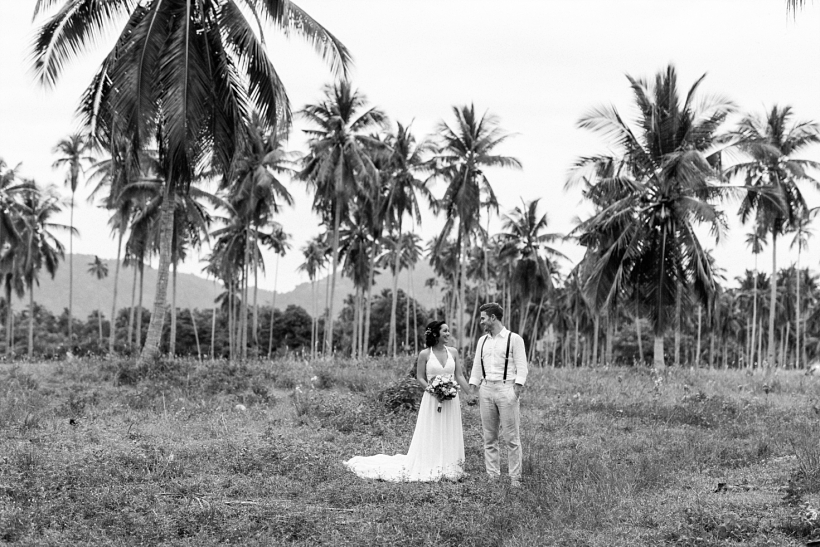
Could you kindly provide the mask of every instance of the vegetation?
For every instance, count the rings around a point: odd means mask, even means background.
[[[405,383],[412,360],[316,361],[282,359],[271,362],[197,364],[187,359],[148,368],[130,361],[82,360],[66,363],[3,365],[0,374],[0,536],[6,543],[99,545],[143,543],[341,545],[552,545],[796,546],[820,537],[816,378],[785,370],[771,376],[732,371],[688,371],[675,368],[659,374],[645,369],[533,369],[522,407],[525,482],[520,490],[487,480],[483,471],[478,407],[463,406],[468,477],[459,482],[400,484],[361,480],[340,465],[352,455],[405,452],[412,434],[418,390]]]

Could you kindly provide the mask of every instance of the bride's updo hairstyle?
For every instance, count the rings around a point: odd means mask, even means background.
[[[425,344],[427,348],[435,346],[438,342],[440,335],[440,330],[442,325],[447,324],[443,321],[433,321],[427,324],[425,332]]]

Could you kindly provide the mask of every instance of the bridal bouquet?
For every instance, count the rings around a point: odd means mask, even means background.
[[[437,408],[437,412],[441,412],[442,402],[454,398],[459,390],[459,386],[452,374],[446,374],[444,375],[437,375],[427,385],[426,391],[430,393],[437,398],[438,402]]]

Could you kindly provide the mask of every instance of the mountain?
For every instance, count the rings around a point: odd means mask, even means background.
[[[109,270],[109,276],[99,281],[86,272],[94,257],[90,255],[74,254],[74,317],[84,321],[95,309],[102,309],[104,317],[109,317],[111,308],[116,260],[105,260]],[[211,309],[215,298],[223,289],[211,280],[192,274],[177,273],[177,308]],[[68,306],[69,276],[68,260],[59,266],[54,279],[42,274],[39,286],[35,286],[34,300],[56,314],[61,314]],[[416,300],[426,309],[440,304],[439,288],[432,291],[424,286],[425,280],[434,276],[432,268],[426,261],[421,261],[412,274],[413,288]],[[281,310],[292,304],[302,307],[311,314],[313,310],[311,284],[305,275],[305,282],[298,285],[291,291],[276,294],[275,306]],[[134,274],[133,268],[121,267],[118,294],[118,308],[130,306]],[[158,270],[145,266],[142,305],[148,309],[152,308]],[[340,310],[347,295],[354,292],[352,280],[337,275],[334,310]],[[373,294],[392,288],[392,278],[388,272],[381,272],[376,278]],[[327,276],[316,281],[316,290],[319,310],[323,310],[327,285]],[[274,292],[260,289],[258,293],[259,305],[271,305]],[[407,291],[410,273],[404,270],[399,277],[399,289]],[[21,299],[15,299],[15,310],[28,305],[28,294]],[[171,292],[170,279],[167,298],[170,304]]]

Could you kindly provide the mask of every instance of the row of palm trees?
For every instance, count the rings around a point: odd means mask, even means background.
[[[53,85],[66,65],[113,17],[128,15],[119,38],[88,87],[80,107],[89,144],[108,152],[109,159],[94,166],[120,247],[139,270],[152,252],[159,256],[157,290],[142,361],[158,355],[169,273],[191,248],[215,237],[206,270],[223,282],[231,315],[232,356],[243,357],[259,345],[256,304],[249,315],[251,281],[262,267],[261,245],[285,252],[288,238],[274,219],[279,207],[292,200],[280,177],[291,172],[313,191],[313,207],[329,229],[305,249],[305,270],[313,283],[324,256],[331,262],[325,324],[334,320],[335,282],[339,267],[356,285],[353,355],[368,354],[370,301],[376,266],[386,265],[394,272],[394,311],[398,271],[418,253],[418,240],[407,233],[406,218],[419,222],[419,198],[426,198],[433,210],[444,216],[444,226],[430,246],[430,259],[445,283],[447,316],[464,344],[478,298],[468,301],[472,282],[486,298],[500,298],[522,332],[533,324],[533,339],[539,339],[539,323],[554,304],[558,253],[536,202],[523,204],[504,219],[506,234],[496,247],[489,233],[490,217],[500,209],[487,169],[521,168],[518,159],[497,152],[510,137],[491,113],[476,113],[474,106],[453,107],[454,123],[441,122],[433,139],[418,142],[407,126],[387,131],[388,118],[345,80],[325,88],[323,100],[298,112],[307,122],[308,149],[297,170],[282,147],[292,119],[287,96],[263,45],[266,24],[305,35],[338,75],[345,77],[350,58],[343,44],[293,3],[245,0],[246,12],[226,0],[91,3],[69,0],[43,23],[33,45],[34,68],[41,82]],[[696,100],[700,78],[681,102],[674,69],[670,67],[651,82],[629,77],[639,115],[635,125],[627,124],[614,107],[597,109],[581,120],[580,125],[607,137],[614,153],[580,158],[569,182],[581,185],[595,212],[571,233],[588,251],[567,279],[576,279],[579,303],[591,309],[596,332],[602,319],[611,330],[620,309],[650,320],[655,338],[654,362],[664,364],[663,336],[694,301],[712,318],[718,293],[714,263],[696,235],[697,225],[707,223],[718,238],[727,224],[717,201],[731,191],[742,195],[741,219],[755,222],[755,233],[772,235],[773,257],[778,239],[809,215],[797,183],[814,182],[805,170],[814,164],[792,159],[792,155],[818,139],[815,123],[789,125],[791,111],[775,107],[765,125],[745,120],[733,132],[721,132],[734,107],[727,99]],[[69,178],[74,193],[83,151],[71,155]],[[225,212],[220,229],[210,230],[211,216],[203,201]],[[769,363],[774,363],[774,319],[769,311]],[[322,346],[327,353],[335,349],[333,328],[326,328]],[[217,180],[220,192],[211,195],[197,184]],[[395,312],[391,320],[391,353],[397,352]],[[468,269],[473,254],[482,255],[480,273]],[[749,159],[724,169],[733,152]],[[441,199],[431,196],[435,183],[446,184]],[[36,17],[57,2],[37,2]],[[493,248],[508,266],[494,268]]]

